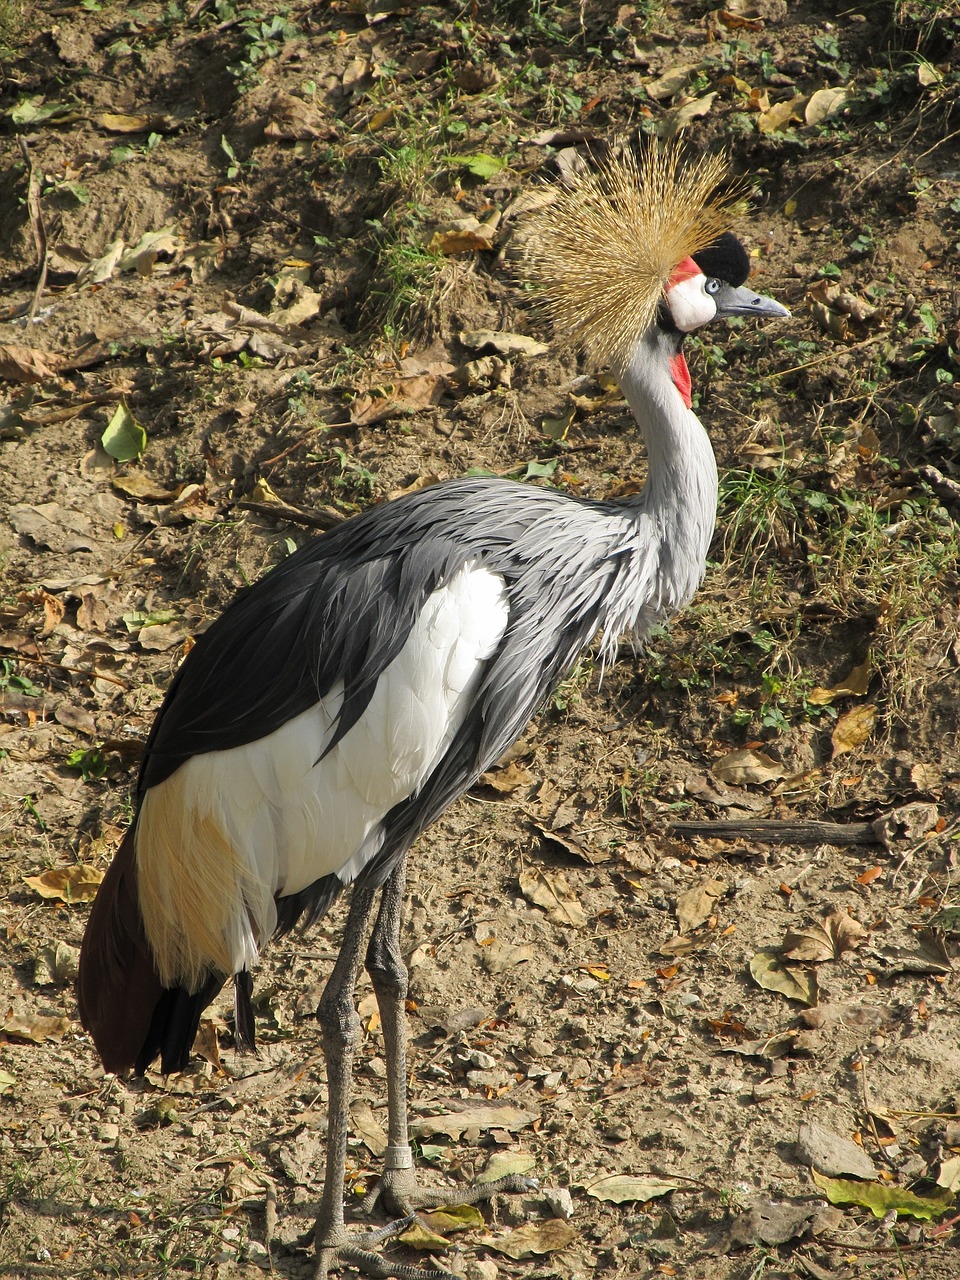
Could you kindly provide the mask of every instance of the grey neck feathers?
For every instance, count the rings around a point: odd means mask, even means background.
[[[676,350],[675,338],[654,326],[637,343],[623,368],[617,371],[618,381],[643,434],[649,461],[649,479],[643,491],[632,505],[650,519],[657,544],[656,576],[661,610],[670,614],[685,605],[701,583],[716,520],[718,485],[716,462],[708,436],[695,414],[686,407],[672,380],[669,361]]]

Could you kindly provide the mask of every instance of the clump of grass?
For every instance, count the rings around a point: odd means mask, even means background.
[[[769,471],[734,470],[721,480],[720,521],[724,565],[742,579],[747,565],[753,615],[760,617],[783,610],[784,601],[793,595],[837,623],[860,623],[869,632],[872,661],[884,678],[887,708],[898,719],[931,681],[940,678],[949,645],[943,637],[943,622],[960,583],[960,528],[933,496],[919,491],[890,509],[871,492],[825,492],[808,484],[801,472],[783,459]]]

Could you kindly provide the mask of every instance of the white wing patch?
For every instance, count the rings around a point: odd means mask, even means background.
[[[276,924],[275,894],[292,894],[331,872],[349,884],[379,849],[383,839],[382,819],[394,806],[415,793],[443,757],[467,714],[485,663],[500,642],[509,620],[504,580],[472,560],[429,597],[401,652],[381,675],[364,714],[328,753],[343,697],[342,685],[270,735],[241,747],[195,755],[143,797],[136,838],[140,900],[145,926],[163,983],[196,989],[212,967],[225,975],[251,966]]]

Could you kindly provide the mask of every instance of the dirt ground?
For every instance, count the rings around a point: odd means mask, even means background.
[[[589,656],[563,684],[508,761],[450,810],[415,849],[404,938],[411,965],[411,1094],[419,1161],[438,1184],[505,1167],[529,1169],[542,1188],[464,1217],[447,1253],[395,1242],[390,1257],[436,1259],[476,1280],[504,1277],[954,1277],[960,1273],[960,1029],[955,872],[960,851],[960,302],[959,15],[950,0],[880,0],[857,8],[803,0],[668,4],[223,3],[0,3],[3,186],[0,190],[0,516],[0,1277],[311,1275],[310,1254],[295,1241],[312,1224],[322,1180],[326,1085],[314,1012],[343,914],[271,948],[257,977],[260,1057],[237,1056],[226,998],[202,1027],[193,1071],[129,1082],[105,1075],[78,1021],[71,978],[93,888],[127,823],[140,749],[164,690],[190,643],[237,590],[332,522],[422,483],[479,469],[598,497],[627,492],[644,478],[643,444],[616,389],[538,316],[510,249],[523,201],[578,153],[636,133],[684,134],[692,150],[724,144],[747,195],[737,230],[752,253],[754,286],[791,307],[790,323],[715,329],[688,346],[697,408],[716,446],[724,492],[709,574],[696,602],[639,656],[626,647],[603,678]],[[351,1201],[376,1177],[385,1119],[383,1044],[368,984],[360,987],[363,1028],[348,1172]]]

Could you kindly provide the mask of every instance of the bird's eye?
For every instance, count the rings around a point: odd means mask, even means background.
[[[707,293],[712,295],[718,293],[722,286],[722,282],[715,278],[707,278],[704,288]]]

